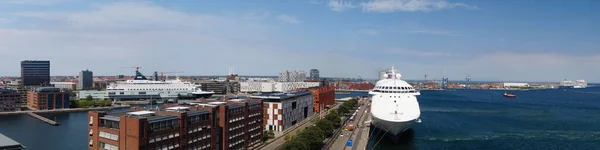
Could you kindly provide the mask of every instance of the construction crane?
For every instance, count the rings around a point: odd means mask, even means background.
[[[469,89],[470,89],[470,86],[471,78],[469,74],[466,78],[467,84],[466,88]]]

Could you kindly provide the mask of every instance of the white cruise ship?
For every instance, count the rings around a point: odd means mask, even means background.
[[[185,98],[198,98],[202,97],[206,98],[212,96],[215,92],[203,91],[201,89],[201,85],[182,81],[177,78],[176,80],[156,81],[149,80],[144,76],[136,68],[136,75],[134,79],[115,83],[111,84],[107,87],[107,91],[108,97],[121,100],[155,99]]]
[[[584,80],[580,80],[572,81],[568,80],[564,79],[566,80],[560,82],[559,87],[562,88],[586,88],[587,86],[587,82]]]
[[[416,96],[421,94],[409,84],[407,82],[400,79],[401,75],[393,68],[382,75],[385,77],[377,82],[373,90],[368,93],[372,95],[371,107],[372,125],[380,130],[387,132],[386,135],[390,135],[394,141],[397,137],[403,132],[410,128],[410,127],[414,122],[418,121],[421,113],[419,105]]]

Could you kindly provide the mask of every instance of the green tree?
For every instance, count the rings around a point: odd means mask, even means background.
[[[86,99],[84,100],[93,100],[93,97],[90,95],[86,96]]]
[[[337,113],[328,113],[330,114],[326,115],[325,119],[331,121],[333,124],[335,128],[337,128],[341,126],[341,121],[342,121],[340,117]]]
[[[284,143],[284,144],[282,147],[283,150],[309,150],[310,148],[308,143],[309,143],[307,139],[300,137],[295,137],[288,141]]]
[[[300,133],[299,137],[301,137],[307,139],[310,147],[310,149],[319,149],[319,148],[323,143],[324,138],[325,140],[325,133],[321,129],[314,127],[313,128],[309,128],[309,129],[301,133]]]
[[[334,126],[332,122],[326,119],[321,119],[316,122],[316,127],[320,128],[323,132],[324,131],[326,137],[331,137],[333,134]]]
[[[266,131],[264,131],[263,136],[263,141],[267,141],[269,139],[268,132]]]
[[[267,133],[267,134],[269,137],[270,138],[274,138],[275,136],[275,134],[273,130],[269,130]]]
[[[331,113],[337,114],[337,110],[336,109],[332,109],[328,112]]]
[[[340,106],[339,105],[338,113],[343,116],[350,112],[350,107],[345,103],[343,104]]]

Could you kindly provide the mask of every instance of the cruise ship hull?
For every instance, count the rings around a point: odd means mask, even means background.
[[[196,98],[209,98],[215,93],[210,93],[206,92],[208,93],[192,93],[193,97]]]
[[[384,120],[380,119],[376,117],[372,117],[372,125],[380,130],[387,132],[388,136],[395,137],[399,136],[400,135],[405,131],[409,129],[411,126],[416,120],[417,119],[407,121],[399,122]]]
[[[372,121],[372,125],[382,131],[388,132],[386,134],[394,140],[398,136],[408,129],[419,119],[420,115],[420,108],[415,96],[403,96],[403,98],[391,99],[385,97],[391,97],[385,94],[381,95],[374,95],[373,97],[371,109]]]

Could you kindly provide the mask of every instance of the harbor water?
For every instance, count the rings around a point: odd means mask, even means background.
[[[419,100],[422,113],[421,118],[422,122],[414,124],[412,130],[405,133],[400,141],[396,143],[390,141],[386,138],[381,138],[382,134],[373,133],[369,141],[371,148],[380,150],[393,149],[536,149],[600,149],[600,87],[592,87],[584,89],[569,89],[565,91],[561,89],[557,89],[526,91],[506,91],[512,94],[516,94],[517,98],[512,99],[503,97],[505,91],[477,90],[422,91]],[[87,149],[87,112],[74,112],[72,113],[50,114],[40,114],[43,116],[58,122],[60,126],[52,126],[32,117],[25,115],[0,116],[0,133],[5,135],[21,143],[31,150],[76,150]],[[337,98],[366,96],[366,93],[353,93],[335,96]],[[128,109],[114,110],[123,111]]]
[[[592,87],[584,89],[557,89],[522,91],[474,90],[422,91],[418,97],[422,113],[421,118],[422,122],[414,124],[412,129],[404,133],[399,142],[393,142],[387,138],[382,138],[385,133],[373,131],[369,141],[370,149],[382,150],[393,149],[424,149],[428,150],[447,149],[505,149],[509,150],[518,149],[600,149],[600,87]],[[503,97],[504,92],[516,94],[518,98],[507,98]],[[353,97],[367,95],[365,94],[353,93]],[[337,97],[347,97],[345,94]]]

